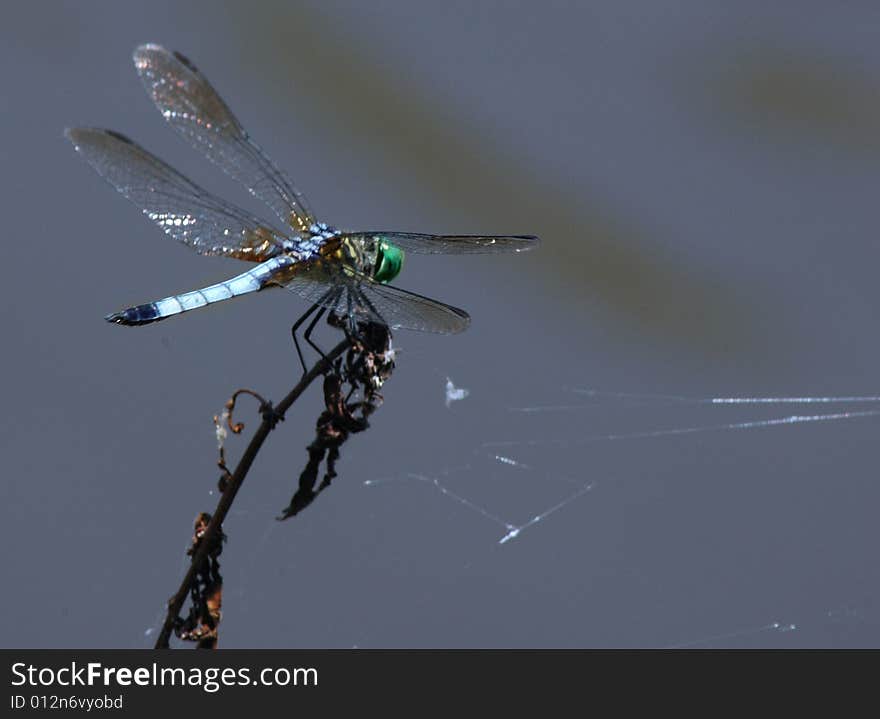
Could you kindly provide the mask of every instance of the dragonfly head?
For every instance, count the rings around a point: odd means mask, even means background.
[[[404,259],[404,253],[402,249],[388,242],[383,240],[378,243],[378,250],[373,278],[378,282],[385,283],[392,281],[400,272],[402,268]]]

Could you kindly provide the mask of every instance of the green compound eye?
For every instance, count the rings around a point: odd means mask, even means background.
[[[396,246],[384,241],[379,242],[379,248],[377,260],[377,268],[374,274],[374,279],[381,283],[387,283],[394,279],[401,271],[404,259],[404,252]]]

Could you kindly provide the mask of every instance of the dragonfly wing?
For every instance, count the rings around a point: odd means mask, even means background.
[[[188,142],[268,205],[285,223],[301,234],[306,234],[315,220],[305,199],[282,170],[277,167],[253,141],[202,73],[183,55],[171,52],[158,45],[149,44],[137,47],[133,56],[136,68],[148,93],[164,117]]]
[[[465,330],[470,322],[470,316],[463,310],[452,306],[393,286],[382,284],[366,278],[355,287],[355,296],[360,300],[359,305],[366,305],[372,315],[377,316],[392,329],[400,328],[444,334],[453,334]]]
[[[260,262],[278,251],[282,242],[277,232],[255,217],[206,191],[123,135],[108,130],[89,128],[67,129],[66,134],[77,150],[97,172],[171,236],[189,246],[200,254],[226,256]]]
[[[386,241],[407,251],[419,254],[485,254],[529,251],[541,243],[538,237],[527,235],[510,235],[502,236],[480,235],[438,235],[388,231],[350,233],[350,237],[366,240]]]
[[[388,285],[376,282],[365,275],[318,261],[309,263],[299,263],[280,284],[316,305],[324,306],[342,317],[353,316],[356,320],[377,322],[394,329],[400,328],[444,334],[451,334],[463,331],[469,325],[470,317],[465,311],[432,299]]]

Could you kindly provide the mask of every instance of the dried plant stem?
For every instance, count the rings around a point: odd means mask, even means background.
[[[227,482],[210,522],[192,559],[191,564],[177,591],[168,601],[166,616],[161,630],[154,645],[156,649],[168,648],[171,634],[181,609],[189,594],[191,585],[200,566],[205,562],[237,493],[263,443],[273,428],[278,418],[282,417],[311,382],[331,368],[333,362],[351,346],[350,339],[341,342],[328,353],[307,372],[293,389],[273,408],[263,408],[271,410],[268,414],[264,413],[263,419]]]

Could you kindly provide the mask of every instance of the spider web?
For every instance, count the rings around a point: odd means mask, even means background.
[[[497,541],[504,544],[577,501],[596,487],[600,480],[579,481],[557,472],[542,472],[534,465],[520,459],[518,453],[536,448],[573,449],[592,443],[625,442],[693,434],[782,428],[793,425],[863,419],[880,416],[878,409],[843,410],[834,412],[797,414],[723,422],[662,427],[631,431],[589,433],[572,437],[547,437],[491,440],[480,443],[473,449],[475,461],[456,467],[443,468],[433,473],[409,472],[386,478],[365,480],[363,485],[373,487],[402,482],[421,482],[444,497],[502,527],[505,532]],[[880,404],[880,396],[768,397],[697,397],[607,392],[591,389],[574,388],[567,391],[586,399],[623,400],[631,408],[654,404],[725,407],[796,405],[849,405]],[[524,517],[512,517],[497,505],[503,504],[498,488],[509,494],[516,491],[512,477],[539,488],[542,494],[558,495],[546,506],[536,504],[536,511]],[[475,471],[486,478],[490,490],[487,497],[478,500],[451,487],[451,482],[456,475]],[[594,408],[596,404],[579,403],[510,407],[507,411],[530,416],[551,413],[572,413]],[[447,388],[447,408],[451,404]],[[556,490],[547,492],[551,485]]]
[[[796,425],[861,421],[880,416],[880,396],[723,396],[701,397],[613,392],[578,387],[563,389],[572,401],[559,404],[508,407],[505,411],[524,420],[522,436],[475,441],[467,463],[433,470],[407,471],[393,476],[363,481],[365,486],[384,492],[403,483],[420,486],[443,501],[451,502],[496,530],[493,546],[497,549],[514,542],[524,542],[543,525],[578,506],[605,484],[626,481],[626,476],[598,477],[584,481],[566,473],[587,445],[624,445],[679,436],[716,433],[792,431]],[[875,626],[872,598],[859,601],[848,600],[819,612],[768,618],[767,622],[684,639],[668,644],[667,648],[695,648],[775,644],[805,626],[847,628]],[[613,424],[620,420],[625,429],[602,431],[593,423],[589,429],[560,436],[541,421],[548,415],[568,416],[567,425],[581,427],[576,417],[596,409]],[[827,411],[790,413],[794,407],[821,407]],[[632,412],[636,410],[644,426],[633,429]],[[753,415],[725,421],[731,411]],[[450,407],[449,392],[451,384],[448,380],[446,406]]]

